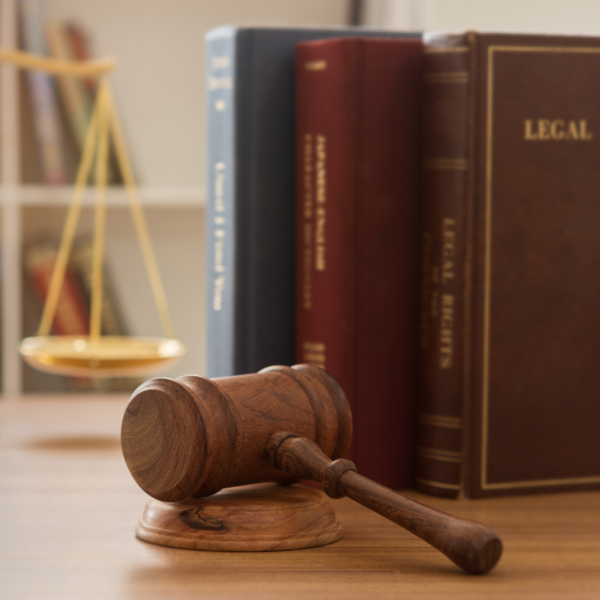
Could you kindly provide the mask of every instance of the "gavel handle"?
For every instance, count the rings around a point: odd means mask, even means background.
[[[426,506],[397,493],[358,474],[353,463],[345,459],[331,461],[314,442],[287,432],[279,432],[270,437],[266,447],[267,456],[272,465],[288,474],[293,479],[322,482],[325,492],[332,498],[348,497],[385,517],[416,535],[439,550],[458,566],[470,574],[484,574],[496,565],[502,553],[502,543],[499,537],[491,528],[479,523],[459,518]]]

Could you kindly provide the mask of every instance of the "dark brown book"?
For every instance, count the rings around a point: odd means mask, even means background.
[[[392,488],[410,487],[413,482],[413,457],[416,407],[417,301],[419,113],[420,107],[422,44],[420,39],[390,39],[341,38],[298,44],[296,56],[297,94],[297,360],[322,366],[338,380],[348,397],[355,418],[351,456],[362,473]]]
[[[423,199],[424,206],[421,400],[417,477],[419,490],[441,495],[473,497],[600,487],[600,418],[598,353],[600,332],[597,304],[600,297],[600,82],[600,38],[590,37],[466,33],[426,36],[424,80],[425,121]]]

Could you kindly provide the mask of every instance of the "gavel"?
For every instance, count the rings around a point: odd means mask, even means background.
[[[209,379],[196,376],[185,376],[175,380],[160,378],[150,380],[133,392],[122,422],[122,449],[127,466],[138,485],[153,498],[165,502],[180,502],[189,498],[211,496],[224,488],[262,482],[291,483],[304,480],[320,482],[326,494],[334,499],[346,496],[408,530],[436,548],[468,573],[484,574],[496,565],[502,553],[502,541],[492,529],[482,524],[456,517],[421,504],[358,474],[355,465],[345,457],[352,438],[352,415],[344,392],[332,376],[317,366],[302,364],[291,367],[281,366],[268,367],[255,374]]]

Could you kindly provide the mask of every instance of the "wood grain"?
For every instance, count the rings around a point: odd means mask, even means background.
[[[280,432],[273,435],[267,445],[267,454],[272,463],[296,479],[322,482],[324,491],[332,498],[349,497],[416,535],[442,552],[459,567],[472,574],[485,574],[497,565],[502,553],[502,543],[497,533],[488,526],[473,521],[462,519],[432,508],[391,490],[357,473],[355,464],[346,459],[330,460],[313,441],[298,437],[288,432]]]
[[[342,537],[342,531],[333,509],[320,492],[303,486],[283,486],[269,483],[228,488],[208,498],[191,498],[184,502],[168,503],[152,500],[148,503],[136,528],[136,534],[140,539],[156,544],[185,549],[223,551],[276,551],[317,547],[337,541]]]
[[[397,526],[346,498],[335,502],[335,511],[344,531],[341,541],[320,548],[274,553],[239,553],[195,552],[155,546],[136,539],[134,529],[147,496],[134,484],[122,458],[119,445],[120,423],[127,399],[76,399],[29,400],[13,405],[0,401],[0,599],[53,600],[71,598],[95,600],[180,600],[207,598],[212,600],[331,599],[398,598],[413,600],[505,600],[597,600],[600,596],[600,492],[577,493],[464,501],[428,497],[410,490],[408,496],[464,518],[486,522],[502,536],[505,548],[501,564],[485,578],[468,577],[434,549]]]
[[[210,380],[192,374],[175,380],[158,378],[147,381],[134,392],[124,414],[121,431],[123,453],[127,466],[138,485],[153,498],[168,502],[184,501],[191,496],[200,497],[209,496],[226,487],[262,482],[287,482],[291,477],[272,466],[265,458],[265,445],[275,431],[289,431],[318,443],[323,451],[334,458],[345,455],[351,440],[352,418],[346,397],[332,377],[322,370],[308,365],[299,365],[294,367],[270,367],[255,374],[218,378]]]

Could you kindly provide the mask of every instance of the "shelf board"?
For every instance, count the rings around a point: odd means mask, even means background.
[[[205,194],[202,188],[169,188],[139,187],[139,196],[143,206],[149,208],[200,208],[205,206]],[[16,188],[17,202],[24,206],[68,206],[72,200],[73,186],[61,186],[25,185]],[[128,198],[125,189],[121,187],[108,187],[106,194],[106,201],[109,206],[129,206]],[[87,187],[84,197],[84,205],[93,205],[95,196],[95,191],[94,187]]]
[[[5,394],[5,393],[0,394],[0,407],[23,402],[28,403],[59,401],[63,403],[67,401],[76,403],[79,402],[83,403],[95,400],[117,402],[127,402],[131,396],[131,393],[118,392],[106,393],[100,393],[90,392],[84,393],[83,392],[55,392],[51,393],[38,392],[32,393],[28,392],[24,392],[14,395]]]

